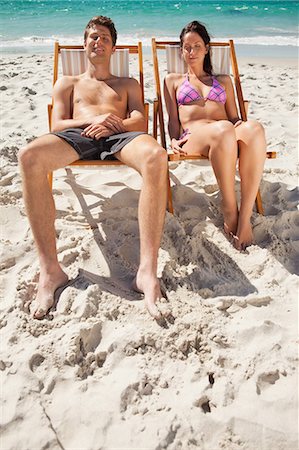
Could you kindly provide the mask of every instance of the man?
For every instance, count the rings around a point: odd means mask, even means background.
[[[68,277],[58,264],[54,224],[55,218],[55,206],[47,178],[48,173],[63,167],[78,159],[95,159],[113,156],[139,172],[143,179],[138,212],[140,236],[140,263],[134,282],[134,288],[144,293],[145,304],[151,315],[156,318],[161,317],[156,302],[162,297],[157,274],[157,260],[165,214],[167,195],[167,153],[152,137],[145,133],[146,126],[140,86],[136,80],[128,78],[119,78],[112,75],[109,69],[110,58],[115,50],[117,33],[113,23],[108,17],[98,16],[90,20],[86,27],[84,37],[84,46],[88,60],[87,71],[80,76],[63,76],[55,85],[53,95],[54,105],[52,119],[52,133],[38,138],[19,151],[19,160],[23,182],[24,201],[37,248],[40,262],[40,272],[34,317],[39,320],[45,316],[54,303],[54,291],[67,283]]]

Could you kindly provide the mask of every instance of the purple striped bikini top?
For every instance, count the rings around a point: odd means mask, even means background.
[[[187,74],[185,79],[178,90],[177,97],[177,102],[178,106],[185,105],[198,100],[202,99],[205,101],[209,100],[214,101],[225,104],[226,100],[226,94],[225,90],[218,81],[215,76],[212,76],[213,83],[209,92],[206,97],[201,96],[198,92],[190,83],[189,78],[189,74]]]

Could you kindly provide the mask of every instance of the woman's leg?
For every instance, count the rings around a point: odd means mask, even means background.
[[[234,234],[237,232],[238,220],[238,211],[235,190],[235,178],[237,155],[237,144],[235,130],[234,126],[228,121],[223,120],[201,125],[190,129],[190,135],[186,143],[182,148],[189,154],[200,154],[209,157],[219,186],[222,197],[222,209],[224,220],[224,229],[227,234]]]
[[[242,250],[252,243],[253,238],[251,225],[250,221],[254,204],[262,175],[266,154],[266,143],[264,130],[261,124],[255,121],[250,120],[243,123],[235,129],[239,147],[239,171],[241,182],[241,199],[239,215],[238,226],[236,234],[237,238],[235,245],[238,249]]]

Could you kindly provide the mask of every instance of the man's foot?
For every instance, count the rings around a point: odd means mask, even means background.
[[[234,235],[234,245],[236,249],[240,251],[244,251],[249,246],[253,243],[253,235],[252,228],[250,220],[244,221],[243,222],[240,218],[239,220],[237,232],[235,237]]]
[[[40,275],[40,277],[36,299],[37,306],[33,314],[33,318],[40,320],[44,318],[52,307],[54,303],[54,295],[56,290],[64,285],[68,282],[68,276],[60,268],[57,272],[52,274]]]
[[[140,293],[144,293],[144,299],[146,307],[151,316],[157,320],[161,319],[162,315],[161,311],[157,308],[157,303],[160,299],[165,298],[165,293],[162,294],[159,282],[157,278],[152,278],[141,276],[138,272],[132,283],[132,289]]]

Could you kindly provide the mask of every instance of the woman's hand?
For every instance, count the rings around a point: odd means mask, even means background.
[[[174,153],[176,154],[185,155],[187,154],[183,149],[181,146],[188,141],[188,140],[190,133],[187,133],[183,138],[179,139],[172,138],[171,143],[171,147]]]

